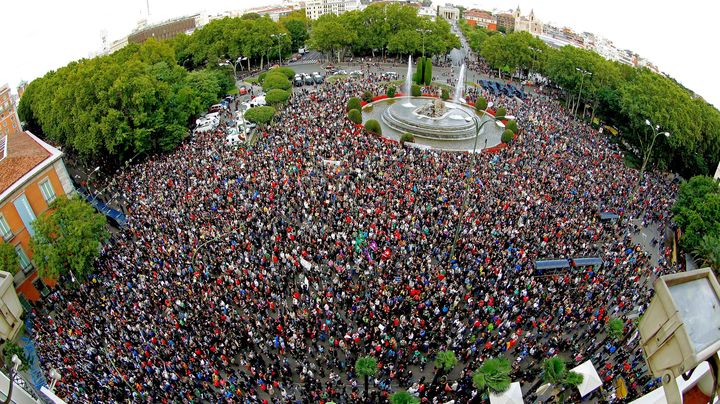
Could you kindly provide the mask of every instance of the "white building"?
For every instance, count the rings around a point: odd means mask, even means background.
[[[325,14],[332,14],[339,15],[345,12],[360,9],[360,0],[309,0],[305,2],[306,13],[307,17],[314,20]]]
[[[460,16],[460,10],[456,7],[450,4],[446,4],[445,6],[437,6],[437,15],[447,20],[447,21],[454,22],[459,20]]]
[[[519,6],[513,13],[515,20],[514,32],[528,32],[536,36],[539,36],[543,34],[543,23],[539,19],[535,18],[533,9],[528,16],[521,16]]]

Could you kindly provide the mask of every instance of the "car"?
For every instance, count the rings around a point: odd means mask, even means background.
[[[341,70],[336,71],[336,74],[341,75],[346,75],[348,74],[346,70],[341,69]]]
[[[329,64],[325,66],[326,71],[327,70],[330,70],[335,68],[335,66],[331,64]],[[313,72],[313,74],[317,73],[318,72]]]
[[[390,79],[395,80],[399,77],[397,73],[393,71],[389,71],[391,72],[387,72],[384,74],[390,78]]]
[[[312,76],[308,75],[305,75],[304,78],[305,84],[308,85],[312,85],[314,84],[314,80]]]
[[[313,77],[315,84],[322,84],[323,82],[323,77],[319,75],[314,75]]]
[[[297,74],[294,77],[293,84],[297,87],[301,87],[303,84],[303,79],[301,75]]]
[[[363,72],[359,70],[354,70],[356,71],[351,71],[349,74],[352,76],[363,76]]]
[[[238,91],[240,95],[245,95],[249,92],[248,91],[247,87],[243,85],[239,87]]]

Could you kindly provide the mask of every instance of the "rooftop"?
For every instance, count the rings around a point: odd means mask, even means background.
[[[7,153],[6,157],[0,161],[0,194],[4,194],[13,184],[49,157],[51,153],[46,146],[42,145],[40,140],[26,132],[15,133],[8,136],[6,141]]]

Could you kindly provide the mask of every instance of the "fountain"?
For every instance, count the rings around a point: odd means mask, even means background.
[[[465,71],[465,64],[462,64],[459,72],[458,79],[455,90],[453,98],[454,102],[465,102],[463,95],[465,84],[465,77],[464,79]]]

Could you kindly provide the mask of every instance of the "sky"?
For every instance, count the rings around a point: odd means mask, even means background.
[[[567,0],[446,0],[459,5],[489,9],[513,9],[519,5],[524,16],[533,8],[537,19],[559,26],[567,26],[579,32],[586,31],[612,40],[617,47],[633,50],[657,65],[660,69],[703,97],[716,107],[720,107],[720,82],[713,73],[720,67],[720,52],[713,51],[720,37],[720,28],[716,20],[720,15],[720,2],[709,0],[686,0],[682,2],[672,2],[665,0],[601,0],[589,1]],[[0,84],[7,83],[14,89],[21,80],[30,81],[71,61],[86,57],[102,48],[102,34],[107,33],[108,42],[121,38],[131,32],[139,20],[146,17],[146,0],[123,0],[119,1],[97,0],[7,0],[0,7],[3,18],[0,23],[0,32],[5,39],[3,46],[3,57],[0,61]],[[236,10],[278,3],[282,0],[148,0],[150,9],[150,21],[161,21],[169,18],[203,12],[214,13],[227,10]]]

